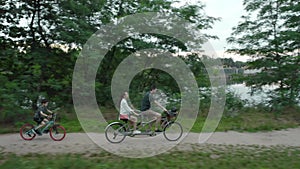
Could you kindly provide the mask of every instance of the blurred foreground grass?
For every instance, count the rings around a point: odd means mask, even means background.
[[[197,169],[201,168],[206,169],[268,169],[284,169],[291,168],[295,169],[300,168],[300,147],[288,147],[280,146],[272,147],[250,146],[235,146],[213,145],[205,145],[207,146],[194,147],[194,151],[185,151],[175,150],[153,157],[141,159],[134,159],[121,157],[108,153],[104,152],[97,154],[70,154],[50,155],[30,154],[23,156],[19,156],[12,154],[0,154],[0,168],[7,169],[37,169],[41,168],[50,169],[64,168],[89,169],[167,169]]]

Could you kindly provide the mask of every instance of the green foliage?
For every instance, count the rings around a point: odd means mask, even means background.
[[[90,15],[87,10],[78,11],[77,6],[72,4],[69,10],[64,11],[70,15],[61,19],[62,25],[56,25],[62,29],[52,30],[54,35],[43,32],[41,34],[40,25],[38,21],[30,27],[30,31],[15,26],[9,27],[9,34],[12,38],[1,37],[1,68],[0,81],[2,85],[0,99],[1,122],[11,122],[19,120],[23,117],[32,116],[25,110],[34,106],[40,95],[47,97],[59,106],[72,103],[71,98],[71,80],[73,67],[78,53],[78,49],[70,49],[66,52],[56,46],[49,45],[49,43],[57,42],[72,47],[73,43],[80,46],[84,41],[93,31],[94,27],[90,25],[97,25],[92,21],[85,24],[85,19],[77,20],[77,13]],[[264,59],[262,63],[260,59],[249,64],[251,68],[258,68],[266,65],[273,69],[275,73],[281,72],[280,76],[273,77],[272,71],[271,74],[263,72],[253,79],[249,83],[264,85],[273,82],[274,79],[290,86],[282,88],[274,96],[280,98],[271,100],[277,105],[291,103],[297,96],[299,80],[299,76],[293,72],[298,70],[299,57],[290,56],[280,61],[281,65],[274,63],[272,58]],[[140,39],[129,38],[122,42],[119,46],[115,46],[107,55],[101,68],[107,73],[98,75],[100,80],[96,82],[97,88],[99,103],[110,106],[111,102],[108,98],[110,94],[110,80],[117,65],[128,55],[137,50],[155,47],[161,47],[159,43],[149,43],[145,42]],[[173,79],[165,73],[152,69],[144,71],[137,75],[131,85],[131,96],[136,99],[134,101],[138,106],[145,89],[154,81],[173,98],[180,99],[177,86]],[[267,130],[297,126],[297,123],[279,125],[276,123],[269,122],[256,126],[251,126],[252,123],[257,124],[255,120],[250,123],[241,124],[243,121],[239,117],[233,118],[226,117],[218,130]],[[190,55],[183,60],[190,66],[196,77],[199,86],[209,86],[209,81],[203,65],[197,55]],[[242,103],[233,95],[229,94],[226,106],[226,113],[232,116],[232,112],[242,111],[241,107]],[[184,50],[184,46],[171,38],[156,35],[157,37],[168,44],[166,48],[173,52],[170,48],[175,47]],[[68,131],[82,131],[77,120],[64,120],[65,125]],[[192,19],[198,15],[193,14],[194,8],[191,12],[184,10],[182,14]],[[284,32],[284,37],[289,39],[297,35],[297,32]],[[134,49],[129,49],[124,46],[128,39],[133,41]],[[28,41],[24,44],[22,39],[18,41],[12,41],[13,38],[26,37]],[[205,99],[200,103],[209,107],[209,99]],[[263,48],[260,53],[270,52],[265,56],[273,56],[272,53]],[[40,18],[41,22],[49,17],[46,15]],[[50,6],[40,6],[44,8],[50,8],[53,10]],[[284,98],[291,96],[291,101]],[[8,30],[1,25],[4,32]],[[81,31],[88,27],[87,32]],[[209,94],[202,97],[209,98]],[[254,52],[241,50],[241,52]],[[232,65],[230,61],[225,64]],[[279,66],[275,69],[271,66]],[[51,11],[45,12],[50,15]],[[17,19],[10,22],[13,24]],[[288,23],[293,24],[291,19]],[[68,10],[68,5],[64,6]],[[120,17],[125,14],[115,16]],[[259,34],[258,38],[264,34]],[[17,127],[21,123],[16,123]],[[77,27],[81,28],[78,32]],[[266,81],[261,82],[262,78]],[[63,32],[54,32],[59,30]],[[50,20],[49,23],[55,22]],[[68,2],[76,3],[75,1]]]
[[[237,61],[236,62],[232,60],[234,59],[231,58],[222,58],[220,59],[222,63],[225,67],[232,67],[241,68],[245,66],[246,64],[245,62]]]
[[[179,89],[175,80],[168,74],[167,73],[160,70],[154,69],[147,69],[137,74],[130,84],[130,96],[132,103],[135,107],[139,109],[140,107],[141,102],[142,98],[146,92],[150,90],[150,86],[153,84],[157,84],[157,88],[163,91],[169,98],[176,99],[181,99],[179,98],[174,98],[174,93],[179,93]],[[172,103],[169,106],[177,104],[174,101],[168,100]]]
[[[300,39],[299,26],[300,20],[297,14],[300,12],[299,3],[291,0],[268,0],[264,1],[258,0],[245,0],[244,5],[247,12],[248,12],[246,16],[242,16],[243,21],[233,28],[232,36],[227,39],[229,43],[237,44],[237,46],[227,51],[243,55],[251,56],[255,59],[247,64],[248,69],[255,69],[261,71],[250,77],[245,79],[247,85],[252,87],[254,91],[261,90],[263,85],[277,85],[280,87],[269,95],[273,97],[270,103],[274,108],[278,106],[283,107],[297,104],[297,99],[300,95],[300,74],[299,59]]]
[[[0,71],[0,81],[1,85],[0,90],[0,122],[8,122],[13,124],[20,118],[30,118],[28,112],[34,111],[40,99],[45,97],[49,99],[51,104],[51,108],[62,107],[68,105],[72,105],[72,81],[73,69],[80,50],[91,35],[102,26],[124,16],[137,13],[148,12],[169,12],[184,18],[189,21],[201,30],[211,28],[213,23],[219,19],[207,16],[204,12],[204,5],[200,3],[196,5],[186,5],[179,8],[172,6],[172,1],[154,0],[134,1],[124,0],[126,1],[84,0],[64,0],[60,1],[42,0],[29,1],[27,0],[0,1],[0,9],[2,12],[0,18],[0,41],[1,45],[0,62],[1,66]],[[110,87],[111,79],[116,68],[127,56],[139,50],[151,48],[156,48],[168,50],[173,53],[186,50],[186,46],[174,38],[161,35],[145,34],[138,37],[130,37],[120,42],[116,45],[108,52],[99,68],[96,81],[96,88],[97,100],[100,105],[111,106],[112,102],[110,95],[111,91]],[[131,83],[132,95],[139,100],[146,87],[153,81],[167,93],[171,96],[180,99],[177,86],[173,79],[168,75],[157,70],[147,70],[137,75],[135,81]],[[184,61],[190,65],[192,70],[196,77],[198,83],[205,86],[209,86],[209,81],[205,72],[201,72],[203,67],[196,56],[191,55]],[[204,35],[205,38],[217,38],[212,35]],[[149,42],[147,39],[157,38],[157,41]],[[133,46],[127,46],[129,41]],[[179,103],[175,102],[171,105],[176,105]]]
[[[151,48],[155,48],[167,50],[172,53],[174,53],[187,50],[185,45],[183,44],[177,39],[163,35],[149,34],[143,34],[136,37],[130,37],[119,42],[118,44],[111,48],[102,61],[99,67],[97,75],[97,84],[96,94],[98,103],[107,106],[112,106],[112,99],[110,93],[111,80],[115,70],[120,63],[129,55],[137,51]],[[136,75],[133,82],[130,85],[130,94],[133,99],[133,103],[139,108],[140,100],[144,92],[148,89],[151,84],[156,83],[158,87],[169,95],[171,95],[178,92],[178,88],[174,80],[169,76],[161,71],[153,69],[148,69]],[[188,20],[192,23],[197,25],[198,29],[208,29],[216,19],[216,18],[206,16],[202,14],[203,10],[203,6],[200,4],[197,6],[185,6],[179,9],[172,7],[170,3],[161,1],[153,1],[149,3],[146,1],[141,4],[150,5],[154,11],[168,10],[172,13],[180,16]],[[180,57],[189,65],[196,77],[196,79],[199,84],[208,86],[209,81],[207,76],[203,70],[203,65],[200,60],[198,55],[193,54],[186,57]],[[156,2],[165,4],[153,9],[153,5]],[[207,38],[213,38],[212,36],[204,35]],[[142,8],[146,11],[148,10],[147,6]],[[133,7],[133,9],[137,8],[139,10],[140,7]],[[149,43],[149,39],[158,39],[156,40],[151,40]]]
[[[247,101],[243,100],[232,91],[228,91],[226,94],[226,100],[224,114],[226,116],[236,116],[242,111],[246,104],[246,102]]]

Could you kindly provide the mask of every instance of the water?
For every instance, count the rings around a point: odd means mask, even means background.
[[[261,103],[265,103],[265,102],[270,100],[270,99],[267,95],[268,92],[273,90],[279,87],[275,85],[266,85],[262,87],[262,91],[258,93],[253,93],[255,94],[251,95],[251,88],[246,86],[243,82],[242,84],[236,84],[228,85],[227,89],[232,92],[233,92],[239,97],[243,100],[246,100],[248,104],[253,105],[259,104]]]

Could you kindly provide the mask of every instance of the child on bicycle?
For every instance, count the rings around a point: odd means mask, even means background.
[[[38,124],[38,125],[34,130],[38,135],[42,135],[42,134],[39,129],[44,126],[47,122],[49,122],[47,118],[52,117],[50,116],[54,113],[47,108],[48,104],[48,100],[47,99],[43,99],[41,102],[41,107],[40,105],[35,113],[34,118],[34,122],[35,120]],[[50,115],[46,114],[49,113],[50,113]]]

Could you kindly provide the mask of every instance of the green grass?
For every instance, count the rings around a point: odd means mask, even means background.
[[[261,110],[252,108],[249,108],[244,110],[236,116],[231,117],[223,115],[219,124],[216,131],[226,131],[230,130],[244,132],[242,131],[251,132],[266,131],[279,130],[283,129],[299,127],[300,123],[300,111],[297,109],[288,109],[283,113],[266,112]],[[201,132],[203,126],[206,119],[206,115],[198,116],[198,117],[191,131],[194,132]]]
[[[300,123],[300,109],[289,108],[285,109],[285,112],[268,112],[262,109],[247,108],[242,110],[235,116],[229,116],[224,114],[216,130],[217,131],[228,131],[228,130],[253,132],[277,130],[291,128],[299,127]],[[57,122],[66,128],[67,132],[84,132],[79,122],[75,113],[70,113],[60,112]],[[32,117],[28,117],[28,119],[21,122],[17,122],[14,124],[1,124],[0,130],[0,134],[18,132],[20,127],[24,124],[28,122],[34,124]],[[194,124],[192,128],[191,132],[201,132],[205,121],[206,117],[205,113],[199,115]],[[102,131],[105,128],[106,124],[100,124],[98,120],[94,118],[89,119],[89,121],[84,123],[91,130],[96,132],[99,127]],[[115,110],[107,109],[101,109],[103,115],[109,123],[110,122],[117,119],[117,113]]]
[[[58,168],[95,169],[177,169],[229,169],[273,169],[300,168],[300,147],[261,147],[257,146],[245,147],[221,146],[213,146],[211,145],[198,147],[195,145],[195,151],[173,151],[149,158],[139,159],[134,159],[121,157],[108,153],[104,152],[97,154],[77,154],[47,155],[30,154],[23,156],[19,156],[12,154],[8,155],[0,154],[0,168],[9,169],[54,169]]]
[[[230,130],[244,132],[249,132],[268,131],[299,127],[300,123],[299,119],[295,118],[300,112],[293,112],[282,114],[277,114],[268,112],[264,112],[254,111],[251,109],[241,113],[237,116],[231,117],[227,116],[223,116],[216,130],[217,131],[228,131]],[[65,120],[61,122],[70,132],[81,132],[83,131],[77,119],[71,120]],[[205,116],[198,116],[191,131],[194,132],[201,132],[206,118]],[[93,126],[93,125],[98,127],[102,129],[104,124],[100,124],[96,120],[84,123]],[[109,110],[105,113],[109,114]],[[115,112],[110,112],[113,114]],[[111,121],[110,119],[107,120]]]
[[[67,132],[83,132],[83,130],[78,120],[71,120],[67,121],[69,120],[65,120],[59,123],[63,126],[65,127],[63,128],[65,128]]]

